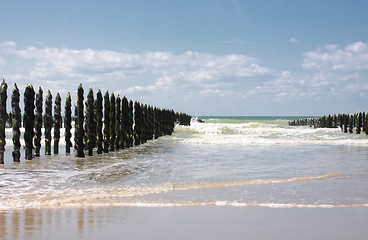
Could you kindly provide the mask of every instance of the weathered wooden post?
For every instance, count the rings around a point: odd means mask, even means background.
[[[155,139],[160,138],[158,137],[162,136],[161,129],[161,109],[157,108],[155,108]]]
[[[32,85],[28,84],[25,90],[24,97],[25,112],[24,117],[24,124],[25,130],[24,137],[26,149],[25,151],[25,155],[27,160],[32,160],[33,156],[33,146],[34,130],[35,112],[34,114],[35,104],[35,92]]]
[[[171,111],[170,122],[170,135],[174,132],[175,122],[175,113],[172,109]]]
[[[115,117],[116,115],[115,134],[116,132],[115,146],[116,150],[119,150],[121,145],[121,99],[119,95],[118,95],[116,99],[116,112]]]
[[[84,129],[84,90],[82,85],[81,83],[78,89],[77,100],[77,108],[78,112],[76,126],[76,134],[75,134],[77,138],[77,157],[85,157],[84,150],[84,138],[85,134]]]
[[[116,126],[116,111],[115,106],[116,102],[115,95],[116,94],[112,93],[110,99],[110,141],[109,145],[110,147],[110,151],[114,151],[115,149],[115,144],[116,134],[115,130]]]
[[[129,118],[128,116],[129,121],[128,125],[129,139],[129,147],[132,147],[133,145],[133,102],[131,99],[129,102]]]
[[[61,98],[59,92],[58,92],[55,98],[54,113],[54,154],[58,154],[59,152],[59,146],[60,134],[60,130],[62,122],[61,111]]]
[[[51,130],[53,125],[52,110],[52,95],[50,90],[48,90],[45,103],[46,104],[45,111],[45,124],[44,122],[45,130],[45,154],[47,155],[51,155]]]
[[[349,116],[347,114],[343,114],[343,120],[344,124],[343,122],[344,128],[344,133],[347,133],[348,131],[349,120]]]
[[[342,115],[340,112],[337,117],[338,125],[339,126],[342,131],[343,129],[343,124]]]
[[[77,98],[74,103],[74,148],[77,152],[78,146],[78,139],[77,135],[78,129],[78,105]]]
[[[157,138],[156,137],[157,127],[157,107],[154,107],[153,110],[153,139]]]
[[[91,87],[87,96],[86,109],[86,131],[87,141],[88,155],[91,156],[93,155],[93,150],[95,146],[95,138],[96,140],[95,131],[96,126],[95,119],[95,115],[94,117],[95,112],[94,107],[95,106],[94,101],[94,96],[93,92],[92,87]]]
[[[4,164],[4,155],[6,143],[6,134],[5,130],[7,118],[8,117],[6,108],[7,106],[7,83],[6,85],[4,78],[1,83],[0,96],[0,164]]]
[[[154,137],[154,115],[153,108],[151,105],[149,108],[149,125],[150,123],[149,127],[150,131],[149,134],[149,138],[151,141]]]
[[[140,104],[136,101],[135,100],[134,107],[134,142],[135,146],[140,145],[140,112]]]
[[[353,119],[353,115],[349,114],[351,115],[348,115],[349,123],[349,133],[353,133],[353,124],[354,120]]]
[[[41,87],[40,86],[36,94],[36,106],[35,125],[35,136],[34,140],[35,150],[35,156],[38,157],[40,156],[41,142],[42,133],[41,128],[42,130],[43,112],[43,91]]]
[[[127,98],[124,96],[122,100],[122,104],[121,119],[121,133],[122,131],[121,138],[122,138],[120,148],[128,148],[129,146],[128,142],[129,136],[128,130],[129,122],[129,104]]]
[[[71,108],[71,97],[69,92],[66,99],[65,110],[65,119],[64,123],[65,131],[66,152],[66,153],[70,153],[70,148],[72,147],[71,138],[71,132],[72,124],[71,126],[72,121],[71,116],[72,111]]]
[[[143,134],[142,132],[143,137],[143,141],[145,144],[148,140],[148,138],[149,132],[148,134],[149,129],[148,124],[149,126],[148,121],[148,108],[147,104],[144,104],[143,108],[142,106],[143,112]]]
[[[104,152],[107,153],[109,152],[110,131],[110,105],[109,94],[107,90],[104,96],[104,131],[103,129],[104,137]]]
[[[20,137],[21,117],[21,110],[19,105],[20,101],[20,95],[19,90],[15,82],[13,86],[12,99],[12,120],[13,136],[12,141],[13,139],[13,150],[12,154],[14,163],[15,162],[20,162],[20,154],[21,156],[20,149],[21,146],[20,141]]]
[[[356,119],[356,133],[359,134],[360,134],[361,130],[362,122],[362,114],[363,113],[359,112]]]
[[[99,90],[97,94],[96,105],[96,125],[97,129],[96,133],[97,137],[97,154],[102,154],[103,150],[103,135],[102,131],[103,125],[103,100],[101,91]]]
[[[362,128],[364,133],[366,133],[367,129],[366,131],[366,115],[364,111],[362,114]]]

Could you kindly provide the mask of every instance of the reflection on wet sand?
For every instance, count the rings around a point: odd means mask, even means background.
[[[0,211],[0,240],[35,239],[58,239],[62,236],[71,238],[76,237],[81,239],[85,239],[85,233],[93,231],[96,226],[100,226],[104,223],[109,222],[110,216],[114,213],[112,208],[79,208],[65,209],[59,208],[53,209],[49,208],[47,209],[29,209],[10,211]]]
[[[7,240],[59,240],[86,239],[90,240],[105,239],[113,240],[118,239],[174,239],[178,240],[185,239],[221,239],[225,236],[235,239],[331,239],[339,240],[344,239],[364,239],[368,233],[365,227],[368,223],[368,207],[322,208],[307,209],[303,208],[283,208],[245,207],[192,206],[190,207],[165,207],[161,208],[151,207],[147,208],[137,207],[69,208],[41,209],[32,209],[13,211],[0,211],[0,240]]]

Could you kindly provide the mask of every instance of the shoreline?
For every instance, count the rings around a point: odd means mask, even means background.
[[[310,208],[275,208],[256,206],[239,207],[227,206],[182,206],[180,207],[102,207],[31,209],[0,211],[0,219],[3,224],[0,228],[0,237],[5,240],[16,239],[108,239],[112,240],[117,239],[220,239],[340,239],[364,239],[368,234],[368,207]]]

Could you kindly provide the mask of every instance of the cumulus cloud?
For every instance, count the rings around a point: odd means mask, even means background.
[[[261,65],[259,59],[249,56],[238,54],[219,55],[189,51],[178,54],[162,51],[137,53],[105,50],[38,47],[21,48],[14,42],[0,43],[0,77],[4,77],[9,83],[16,82],[21,89],[28,83],[48,89],[62,93],[75,92],[79,82],[87,87],[91,86],[95,89],[114,91],[118,94],[141,101],[160,106],[175,104],[188,103],[194,108],[199,108],[198,101],[207,101],[206,107],[215,109],[219,99],[229,106],[237,102],[239,106],[246,98],[249,107],[257,105],[258,101],[285,103],[300,99],[318,100],[344,96],[349,93],[363,98],[368,87],[366,79],[368,67],[368,50],[367,43],[357,42],[341,47],[337,45],[328,45],[303,54],[303,71],[297,72],[281,70],[276,71]]]
[[[7,42],[0,43],[0,48],[14,48],[18,45],[14,42],[12,41],[7,41]]]
[[[347,45],[346,47],[342,48],[337,45],[327,45],[322,48],[316,50],[305,53],[304,56],[303,67],[306,69],[316,69],[339,70],[343,70],[347,71],[354,70],[368,70],[368,50],[367,43],[359,42],[355,42]]]
[[[191,96],[200,95],[210,95],[225,96],[237,91],[229,90],[233,85],[243,81],[253,81],[261,76],[270,74],[271,70],[259,64],[258,59],[240,54],[218,55],[188,51],[180,54],[175,54],[171,52],[151,52],[137,53],[102,50],[41,47],[31,47],[20,49],[15,42],[0,43],[0,53],[6,53],[13,72],[3,70],[5,76],[11,81],[15,80],[42,86],[60,91],[75,91],[78,82],[98,88],[115,90],[121,94],[129,94],[135,96],[163,96],[167,95],[173,97],[186,94]]]

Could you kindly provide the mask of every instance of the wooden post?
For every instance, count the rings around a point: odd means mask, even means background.
[[[353,124],[354,120],[353,119],[353,115],[348,115],[349,125],[349,133],[353,133]]]
[[[12,115],[13,139],[12,137],[13,143],[13,150],[12,154],[14,163],[15,162],[20,162],[20,154],[21,156],[20,149],[21,146],[20,141],[20,137],[21,117],[21,110],[19,106],[20,99],[20,95],[19,90],[16,84],[17,83],[14,83],[12,97]]]
[[[0,96],[0,164],[4,164],[5,161],[4,156],[5,149],[6,143],[6,134],[5,130],[7,119],[7,109],[6,111],[7,103],[7,83],[6,85],[4,78],[1,83]]]
[[[53,123],[52,114],[52,95],[50,90],[48,90],[48,93],[46,97],[46,101],[45,103],[46,105],[45,110],[45,114],[46,112],[44,127],[45,125],[45,154],[47,155],[51,155],[51,131]]]
[[[75,127],[74,136],[74,148],[77,152],[78,148],[78,139],[77,135],[78,129],[78,105],[77,98],[74,102],[74,129]]]
[[[85,134],[84,127],[84,90],[82,85],[81,83],[78,89],[77,100],[77,108],[78,112],[76,126],[77,124],[76,130],[77,130],[76,134],[77,140],[77,147],[78,145],[77,152],[77,157],[85,157],[84,150],[84,138]]]
[[[34,130],[35,112],[34,114],[35,104],[35,92],[32,85],[28,84],[25,91],[24,96],[24,108],[25,106],[24,125],[25,129],[24,138],[26,147],[25,151],[26,153],[25,155],[27,160],[32,160],[33,156],[33,146]]]
[[[347,133],[348,131],[349,120],[349,116],[346,114],[343,115],[344,123],[344,133]]]
[[[362,113],[360,113],[362,112],[358,113],[356,120],[356,133],[359,134],[360,134],[361,130],[362,120]]]
[[[110,136],[110,141],[109,145],[110,147],[110,151],[114,151],[115,149],[115,144],[116,134],[115,130],[116,126],[116,114],[115,110],[116,111],[115,107],[116,101],[114,93],[112,93],[110,99]]]
[[[115,144],[115,149],[118,150],[120,149],[121,143],[121,99],[119,94],[116,99],[116,111],[115,115],[116,119],[115,130],[116,135]]]
[[[61,126],[62,128],[61,106],[61,98],[59,92],[58,92],[55,99],[54,112],[54,154],[58,154],[59,153],[59,149],[60,131]]]
[[[86,107],[86,131],[87,143],[88,155],[91,156],[93,155],[93,150],[95,146],[95,138],[96,140],[95,131],[96,127],[95,118],[95,111],[94,107],[95,105],[94,100],[94,96],[93,91],[91,86],[89,92],[87,96]]]
[[[128,125],[129,143],[129,147],[132,147],[133,145],[133,102],[131,99],[129,102],[129,110]]]
[[[103,135],[102,131],[103,127],[103,100],[101,91],[99,90],[97,94],[96,111],[96,118],[97,134],[96,132],[97,138],[97,154],[102,154],[103,150]]]
[[[109,152],[110,131],[110,105],[109,94],[107,90],[104,96],[104,131],[103,129],[104,137],[104,152],[107,153]]]
[[[129,104],[127,99],[125,95],[122,100],[121,122],[121,136],[122,140],[121,141],[120,148],[124,149],[129,147],[128,141],[129,137],[128,129],[129,127]]]
[[[66,153],[70,153],[70,149],[72,146],[71,140],[70,140],[72,135],[71,134],[71,127],[72,129],[71,120],[71,97],[69,92],[66,99],[65,108],[65,119],[64,123],[65,129],[65,135],[66,149]]]
[[[38,157],[40,156],[41,142],[42,133],[41,131],[42,127],[43,109],[43,91],[41,87],[40,86],[36,95],[36,106],[35,125],[35,137],[34,141],[35,149],[35,156]]]
[[[140,131],[141,131],[140,127],[141,122],[140,109],[140,104],[136,101],[135,100],[134,107],[134,142],[135,146],[140,145]]]

